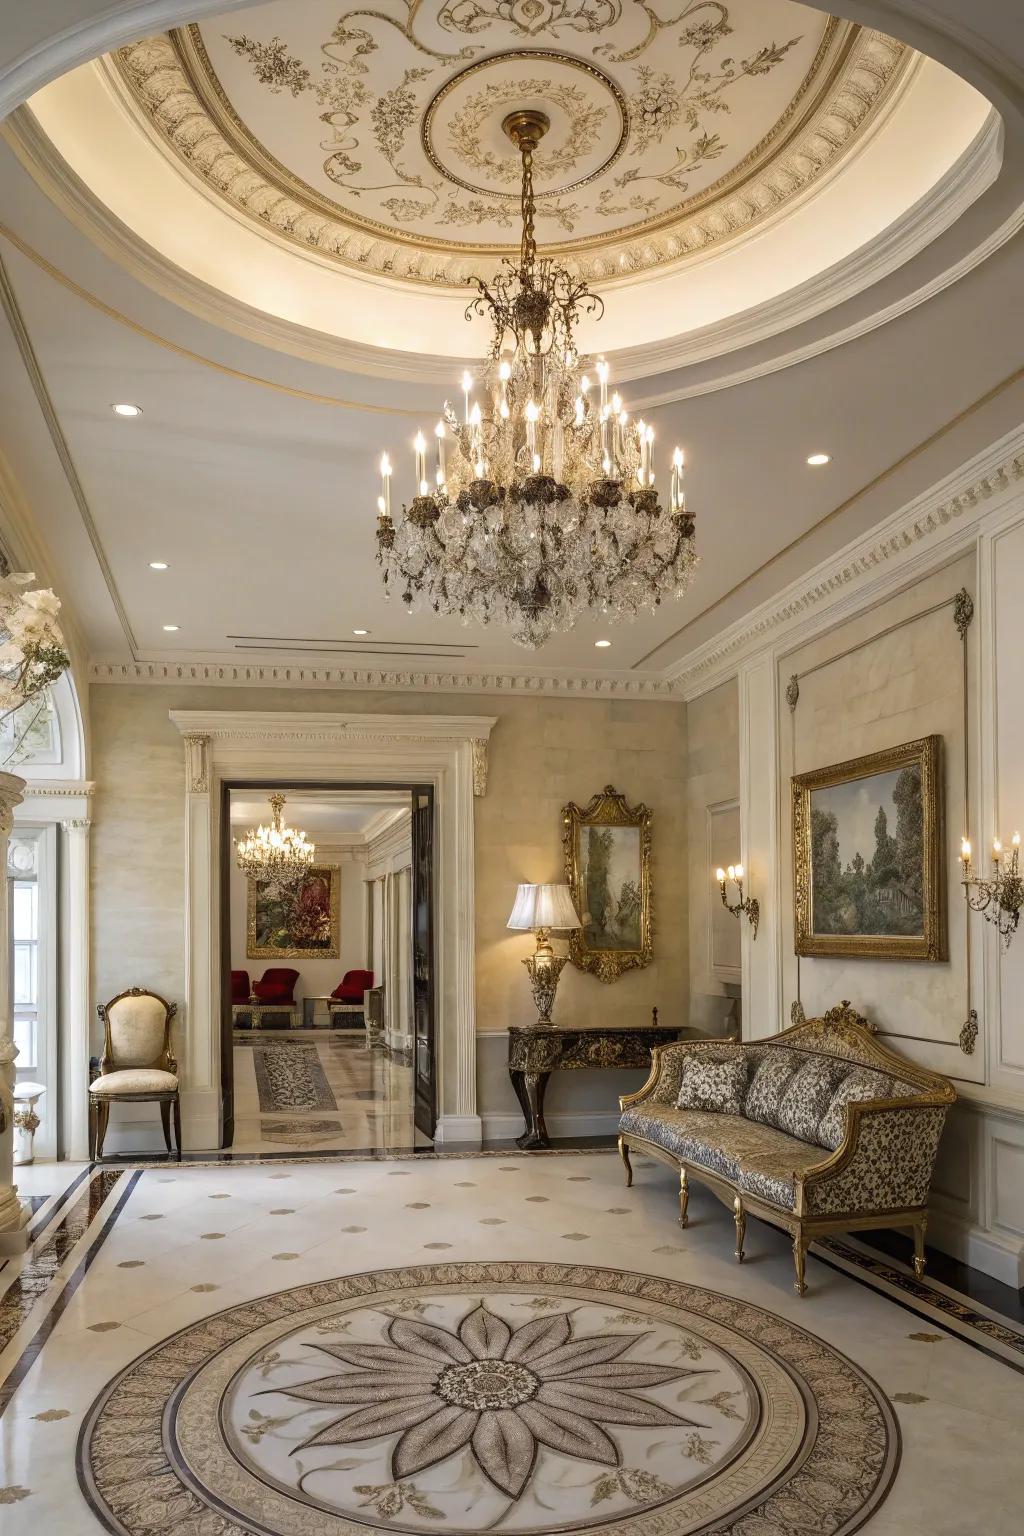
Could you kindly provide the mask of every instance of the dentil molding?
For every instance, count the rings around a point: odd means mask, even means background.
[[[359,669],[340,667],[244,664],[179,660],[126,662],[95,657],[89,666],[90,683],[241,686],[262,687],[325,688],[337,690],[453,693],[464,692],[487,695],[533,695],[545,697],[597,697],[613,699],[659,699],[671,701],[674,691],[658,672],[605,675],[567,669],[563,674],[523,672],[418,672],[393,669]]]

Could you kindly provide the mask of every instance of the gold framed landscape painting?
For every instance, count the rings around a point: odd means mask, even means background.
[[[340,887],[338,865],[317,865],[311,867],[297,886],[272,894],[248,880],[247,913],[247,957],[254,959],[296,958],[337,958],[340,953]]]
[[[942,738],[933,735],[792,778],[795,927],[795,947],[797,955],[939,960],[948,959],[943,868],[944,824]]]
[[[624,796],[608,785],[583,808],[572,802],[563,808],[563,843],[566,882],[569,886],[583,927],[570,933],[570,958],[576,967],[610,983],[629,970],[648,966],[652,952],[651,882],[651,812],[643,805],[630,808]]]

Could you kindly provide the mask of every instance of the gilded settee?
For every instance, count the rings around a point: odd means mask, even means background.
[[[951,1082],[891,1052],[874,1038],[873,1028],[845,1002],[819,1018],[803,1022],[764,1042],[687,1041],[654,1047],[652,1072],[640,1091],[621,1097],[619,1148],[631,1186],[630,1150],[642,1150],[678,1169],[680,1182],[680,1225],[686,1226],[690,1177],[706,1185],[734,1211],[737,1259],[742,1261],[747,1217],[752,1214],[787,1232],[792,1239],[798,1294],[805,1294],[805,1252],[815,1238],[832,1232],[884,1227],[909,1228],[914,1232],[914,1271],[921,1276],[931,1176],[946,1115],[957,1096]],[[723,1097],[722,1073],[734,1080]],[[687,1107],[677,1105],[682,1090]]]

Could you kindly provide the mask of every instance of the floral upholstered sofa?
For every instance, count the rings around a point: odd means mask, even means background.
[[[742,1260],[747,1215],[752,1213],[792,1236],[798,1294],[805,1291],[805,1255],[810,1241],[829,1232],[878,1227],[906,1227],[914,1230],[916,1274],[922,1274],[930,1181],[945,1117],[957,1094],[947,1079],[904,1060],[874,1040],[873,1028],[845,1002],[819,1018],[795,1025],[771,1040],[752,1044],[715,1040],[678,1042],[654,1048],[652,1074],[639,1092],[621,1097],[619,1148],[631,1186],[630,1149],[642,1150],[680,1170],[680,1224],[686,1227],[689,1177],[704,1183],[734,1211],[737,1260]]]

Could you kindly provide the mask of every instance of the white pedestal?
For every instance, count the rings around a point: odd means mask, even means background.
[[[46,1090],[44,1085],[27,1081],[16,1084],[14,1090],[14,1126],[13,1163],[15,1167],[30,1165],[34,1160],[34,1135],[41,1122],[36,1107]]]

